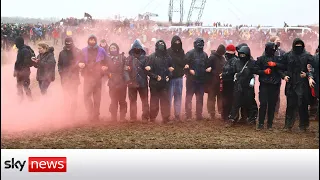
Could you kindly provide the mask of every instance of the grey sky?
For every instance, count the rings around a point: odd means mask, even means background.
[[[289,25],[308,24],[319,23],[319,0],[207,0],[206,6],[203,13],[202,20],[205,25],[210,25],[216,21],[235,24],[243,24],[283,26],[285,20]],[[50,0],[46,1],[42,0],[1,0],[1,16],[16,16],[40,18],[49,17],[83,17],[84,12],[87,12],[95,18],[101,18],[114,17],[114,15],[119,14],[122,16],[135,17],[139,13],[151,12],[159,14],[159,17],[152,19],[160,21],[168,21],[168,10],[169,0]],[[191,1],[192,0],[184,0],[184,21],[186,21]],[[174,21],[179,21],[179,13],[174,13]],[[197,10],[193,15],[193,21],[197,18]]]

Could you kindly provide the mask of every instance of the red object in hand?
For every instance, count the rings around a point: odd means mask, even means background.
[[[311,95],[314,97],[316,97],[315,89],[313,88],[311,88]]]
[[[273,67],[277,66],[276,65],[276,63],[272,61],[270,61],[269,63],[268,61],[268,66]]]
[[[272,74],[271,73],[271,69],[270,68],[266,68],[268,69],[264,70],[264,73],[268,75]]]

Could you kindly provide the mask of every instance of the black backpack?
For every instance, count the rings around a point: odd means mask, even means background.
[[[26,46],[26,47],[29,51],[31,56],[30,57],[30,58],[24,60],[27,62],[23,62],[26,64],[30,66],[31,68],[34,64],[34,60],[33,62],[31,58],[34,57],[36,57],[34,50],[29,46]]]

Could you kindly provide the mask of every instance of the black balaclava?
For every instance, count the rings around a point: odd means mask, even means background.
[[[251,52],[249,47],[247,46],[242,46],[239,50],[238,52],[239,56],[239,58],[240,60],[245,62],[251,59]]]
[[[270,57],[274,56],[276,49],[276,44],[272,42],[268,42],[267,44],[266,42],[265,48],[265,52],[266,56]]]
[[[171,48],[172,50],[178,52],[176,51],[181,51],[182,49],[182,42],[180,37],[176,35],[172,38],[171,44]],[[174,42],[179,41],[181,42],[178,44]]]
[[[302,54],[304,51],[305,46],[303,41],[299,38],[295,38],[297,39],[294,39],[292,48],[294,53],[298,55]],[[300,44],[303,46],[298,46],[296,45]]]
[[[24,39],[21,37],[17,37],[15,40],[16,47],[19,49],[24,46]]]
[[[109,47],[109,52],[111,56],[115,56],[119,55],[119,47],[116,43],[112,43]],[[117,48],[116,49],[115,51],[111,51],[111,47],[113,46]]]
[[[156,54],[162,56],[160,55],[164,55],[166,52],[166,45],[164,41],[163,40],[159,40],[155,45],[155,50]],[[158,44],[161,42],[163,42],[163,45]]]
[[[281,44],[282,43],[278,42],[276,43],[276,44],[279,49]]]
[[[65,40],[65,44],[66,50],[71,50],[73,48],[74,44],[73,43],[73,39],[71,37],[67,37]]]
[[[226,53],[225,52],[225,56],[227,60],[228,60],[234,57],[235,55],[236,54]]]
[[[194,48],[198,51],[203,51],[204,45],[204,40],[201,38],[197,38],[194,42]]]

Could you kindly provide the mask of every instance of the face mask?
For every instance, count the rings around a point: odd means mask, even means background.
[[[204,42],[200,41],[202,42],[199,42],[196,44],[198,48],[203,49],[204,45]]]
[[[231,59],[233,56],[233,54],[227,53],[226,52],[225,56],[227,59]]]
[[[266,49],[265,53],[266,53],[267,56],[274,56],[276,50],[274,49]]]
[[[165,50],[165,46],[163,45],[158,45],[158,50],[163,51]]]
[[[294,46],[293,51],[298,54],[302,54],[302,53],[304,49],[304,47],[302,46]]]
[[[244,54],[239,54],[239,59],[242,61],[247,61],[248,59],[248,57]]]
[[[182,49],[182,47],[181,43],[176,44],[178,43],[174,43],[173,45],[172,43],[172,47],[174,50],[178,50]]]
[[[140,54],[141,52],[141,50],[139,49],[134,49],[134,54]]]

